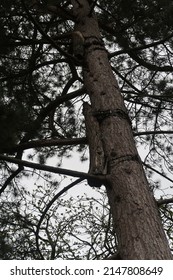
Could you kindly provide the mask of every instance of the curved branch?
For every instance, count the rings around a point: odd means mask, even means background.
[[[6,188],[15,177],[23,170],[23,166],[19,166],[18,169],[15,170],[7,179],[0,190],[0,197],[1,195],[4,191]]]
[[[67,94],[69,90],[72,86],[74,83],[75,82],[79,79],[77,77],[73,77],[71,78],[70,78],[63,89],[62,94],[62,95],[66,95]]]
[[[129,51],[127,52],[129,56],[139,64],[144,67],[151,71],[166,72],[171,72],[173,71],[173,67],[168,65],[163,66],[159,66],[154,64],[152,64],[146,61],[140,57],[133,51]]]
[[[140,57],[136,54],[137,50],[134,48],[129,48],[129,43],[127,39],[125,37],[121,29],[121,33],[120,30],[117,30],[108,26],[106,26],[101,23],[101,27],[105,30],[112,34],[114,36],[116,36],[118,43],[122,48],[125,53],[126,53],[134,60],[139,64],[144,67],[151,71],[156,71],[161,72],[165,71],[166,72],[171,72],[173,71],[173,67],[169,65],[162,66],[154,65]],[[163,43],[169,39],[172,38],[173,34],[172,33],[164,39],[161,40],[161,43]],[[117,54],[121,54],[119,51]],[[138,51],[141,50],[143,49],[138,49]],[[146,47],[142,48],[145,49],[145,48]],[[160,45],[160,42],[159,43]]]
[[[36,233],[36,246],[39,253],[42,259],[44,259],[44,258],[40,250],[39,245],[39,232],[41,224],[46,214],[54,202],[63,194],[68,190],[82,181],[84,180],[81,178],[79,179],[78,179],[71,183],[63,189],[53,197],[53,198],[47,205],[41,216],[41,217],[37,226]]]
[[[33,121],[32,126],[32,131],[29,131],[24,137],[21,142],[22,143],[26,142],[27,141],[32,137],[35,135],[35,131],[40,127],[43,121],[48,114],[58,106],[64,102],[65,102],[72,99],[82,95],[83,93],[84,95],[84,87],[83,87],[80,89],[75,91],[68,94],[62,96],[58,96],[55,100],[51,101],[47,106],[42,109],[39,115],[35,121]]]
[[[22,2],[22,4],[27,15],[29,20],[31,21],[43,37],[56,49],[63,55],[66,57],[70,58],[74,60],[74,57],[70,54],[65,51],[57,45],[55,41],[48,35],[47,34],[42,28],[40,24],[35,19],[29,11],[24,1],[25,0],[21,0]]]
[[[133,51],[138,51],[142,50],[156,46],[157,46],[164,43],[173,37],[173,33],[170,34],[170,35],[160,40],[156,41],[155,42],[144,45],[139,46],[132,48],[126,48],[122,50],[117,51],[110,53],[109,52],[109,56],[110,58],[115,56],[127,53]]]

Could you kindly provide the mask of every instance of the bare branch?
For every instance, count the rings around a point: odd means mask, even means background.
[[[23,166],[19,166],[7,179],[0,190],[0,197],[1,195],[4,191],[6,188],[15,177],[23,170]]]
[[[173,183],[173,180],[172,180],[168,177],[154,168],[144,162],[142,162],[144,166],[145,166],[158,174],[166,179],[172,183]]]
[[[38,163],[35,163],[23,160],[17,159],[19,158],[4,156],[6,155],[0,155],[0,160],[9,162],[23,166],[31,168],[45,171],[50,172],[57,174],[61,174],[74,177],[78,177],[84,179],[89,179],[101,181],[102,183],[106,182],[106,176],[102,175],[94,175],[83,172],[76,171],[72,170],[55,167],[47,165],[42,165]]]
[[[49,139],[35,140],[19,144],[14,146],[9,149],[8,149],[3,152],[10,153],[14,153],[18,151],[25,150],[33,148],[58,146],[70,145],[74,145],[87,144],[87,138],[83,137],[84,138],[61,139]]]
[[[71,183],[67,186],[64,188],[53,197],[53,198],[47,205],[41,216],[41,217],[37,226],[36,233],[36,243],[37,249],[42,259],[44,259],[44,258],[40,250],[39,245],[39,232],[41,224],[45,216],[52,205],[59,197],[71,188],[76,185],[82,181],[84,180],[81,178],[79,179],[78,179]]]
[[[169,130],[165,131],[165,130],[158,131],[154,130],[155,131],[148,131],[136,132],[132,133],[135,135],[133,136],[149,135],[152,134],[150,135],[154,134],[152,135],[161,134],[173,134],[173,131]]]

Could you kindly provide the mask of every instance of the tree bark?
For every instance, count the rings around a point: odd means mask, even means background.
[[[104,153],[105,162],[107,165],[107,174],[108,182],[106,188],[114,223],[115,230],[118,241],[118,253],[122,259],[172,259],[172,257],[154,198],[150,190],[135,144],[133,137],[132,129],[129,117],[115,77],[112,71],[104,45],[100,35],[97,19],[90,10],[89,0],[72,0],[74,15],[76,18],[75,30],[80,31],[84,38],[84,51],[83,66],[84,83],[91,102],[92,115],[97,119],[100,131],[100,135]]]

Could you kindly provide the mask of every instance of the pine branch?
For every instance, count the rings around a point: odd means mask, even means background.
[[[57,147],[68,145],[74,145],[87,144],[87,138],[83,137],[83,138],[62,139],[49,139],[35,140],[19,144],[14,146],[9,149],[4,150],[4,152],[9,153],[14,153],[18,151],[25,150],[33,148],[39,148],[46,147],[59,146]]]
[[[51,111],[55,109],[58,106],[64,102],[65,102],[72,99],[82,95],[83,93],[84,95],[84,87],[80,89],[70,93],[62,96],[58,96],[55,100],[51,101],[47,106],[42,109],[39,115],[36,120],[33,121],[32,126],[33,129],[27,133],[24,137],[21,142],[22,143],[26,142],[34,136],[38,128],[40,128],[41,125],[43,121]]]
[[[139,46],[132,48],[125,48],[121,50],[110,53],[109,52],[109,56],[110,58],[115,56],[127,53],[132,51],[135,52],[133,51],[138,51],[146,49],[160,45],[164,43],[173,37],[173,33],[170,34],[170,35],[160,40],[144,45]]]
[[[22,0],[22,4],[27,15],[29,20],[31,21],[43,37],[44,38],[56,49],[58,50],[60,54],[64,55],[64,56],[69,58],[73,60],[74,60],[74,57],[70,54],[65,51],[61,48],[59,46],[56,42],[57,41],[55,41],[44,31],[39,23],[32,15],[29,11],[26,5],[25,4],[24,0]]]

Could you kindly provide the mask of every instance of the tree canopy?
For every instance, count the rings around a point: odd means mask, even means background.
[[[74,55],[72,43],[75,21],[71,1],[39,1],[9,0],[1,0],[0,5],[0,143],[1,189],[0,210],[1,214],[0,225],[0,237],[1,259],[40,259],[40,253],[35,240],[38,236],[37,227],[40,218],[49,202],[55,195],[64,181],[64,175],[86,179],[91,179],[87,173],[83,172],[78,173],[75,166],[71,168],[74,172],[64,170],[60,167],[64,158],[69,158],[74,152],[79,153],[81,161],[86,161],[88,157],[88,141],[86,137],[84,117],[82,109],[83,103],[89,100],[83,80],[82,68],[80,59]],[[172,250],[172,205],[173,201],[171,191],[173,184],[173,154],[172,143],[173,133],[172,124],[173,120],[172,103],[173,80],[172,76],[173,66],[173,17],[173,5],[172,1],[126,0],[89,1],[92,12],[97,16],[102,39],[106,47],[112,70],[117,78],[132,124],[134,137],[141,156],[152,191],[156,196],[164,226]],[[116,242],[112,234],[113,229],[111,217],[103,188],[92,190],[98,194],[98,199],[86,196],[70,198],[60,197],[45,215],[43,222],[40,226],[40,245],[42,253],[45,259],[96,259],[105,258],[115,251]],[[54,176],[55,172],[62,176]],[[10,240],[12,234],[14,240]]]

